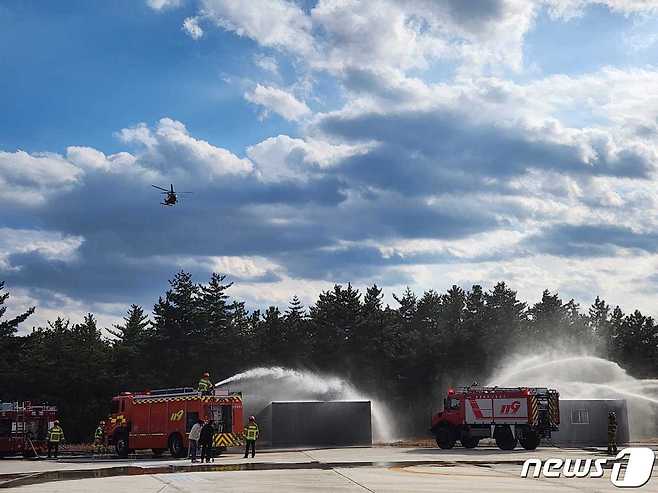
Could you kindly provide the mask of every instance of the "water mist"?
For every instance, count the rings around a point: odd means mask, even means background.
[[[632,377],[618,364],[602,358],[586,355],[571,355],[546,353],[528,357],[515,359],[498,370],[489,381],[487,385],[510,386],[531,386],[555,388],[559,391],[561,399],[627,399],[630,430],[632,439],[657,436],[658,386],[658,379],[637,379]]]
[[[376,442],[388,442],[393,439],[392,422],[389,412],[382,402],[365,395],[345,380],[337,377],[322,375],[311,372],[279,367],[258,367],[235,375],[217,383],[216,387],[224,388],[242,392],[246,414],[256,414],[273,401],[346,400],[344,401],[363,400],[371,401],[373,437]]]

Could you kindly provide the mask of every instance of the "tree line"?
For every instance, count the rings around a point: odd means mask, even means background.
[[[638,310],[627,314],[597,297],[586,311],[572,300],[565,302],[557,294],[545,290],[540,301],[531,305],[518,299],[517,293],[501,281],[488,291],[475,284],[467,291],[456,285],[441,293],[431,289],[418,296],[409,288],[394,297],[397,306],[384,305],[382,289],[374,285],[362,292],[348,283],[320,293],[315,303],[306,308],[295,295],[283,312],[273,305],[264,310],[247,311],[244,302],[229,297],[230,284],[223,275],[214,273],[206,284],[195,282],[190,274],[182,271],[175,275],[149,315],[140,305],[131,305],[121,323],[102,331],[91,312],[78,324],[61,317],[28,331],[17,332],[34,311],[34,307],[11,319],[6,316],[8,293],[0,283],[0,400],[46,401],[57,406],[69,441],[88,441],[98,419],[107,415],[111,397],[121,391],[193,386],[202,372],[208,370],[216,381],[255,366],[276,365],[310,370],[345,377],[360,389],[385,401],[408,433],[425,432],[430,415],[439,405],[446,386],[486,380],[503,358],[513,353],[533,355],[553,346],[581,347],[617,362],[636,377],[658,376],[658,324]]]

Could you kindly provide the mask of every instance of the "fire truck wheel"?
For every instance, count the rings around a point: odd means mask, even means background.
[[[495,440],[498,447],[502,450],[512,450],[516,447],[517,443],[517,438],[513,436],[511,429],[506,426],[502,427],[495,432]]]
[[[181,435],[178,433],[173,433],[169,438],[169,450],[172,457],[179,458],[185,457],[188,451],[184,448]]]
[[[437,445],[442,449],[452,449],[454,446],[456,441],[453,430],[447,427],[443,427],[438,429],[435,436]]]
[[[535,450],[540,442],[540,437],[536,432],[530,431],[524,434],[523,436],[519,437],[519,442],[524,449],[529,450]]]
[[[464,447],[469,449],[476,448],[479,443],[480,438],[476,437],[462,437],[461,442]]]

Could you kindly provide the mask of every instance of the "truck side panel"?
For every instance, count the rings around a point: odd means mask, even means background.
[[[464,401],[466,411],[465,414],[465,422],[471,424],[487,424],[492,421],[493,411],[493,400],[489,398],[466,398]]]
[[[494,406],[494,418],[497,423],[507,423],[505,424],[524,422],[528,422],[528,416],[527,397],[523,398],[502,398],[493,400]]]
[[[143,406],[142,407],[134,408],[131,417],[131,435],[134,434],[138,436],[141,436],[149,432],[148,413],[148,408]]]
[[[168,435],[178,432],[181,436],[184,444],[187,444],[187,435],[185,431],[186,415],[188,404],[186,401],[181,402],[175,401],[169,403],[169,409],[168,413],[169,417]]]
[[[167,427],[167,411],[165,403],[159,403],[150,405],[150,410],[151,414],[150,421],[150,427],[149,432],[153,434],[165,434]]]

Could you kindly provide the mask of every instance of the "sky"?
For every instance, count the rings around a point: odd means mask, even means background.
[[[545,288],[587,306],[599,295],[613,305],[658,316],[658,69],[658,0],[271,0],[117,0],[112,2],[4,0],[0,5],[0,278],[11,293],[10,314],[35,305],[38,310],[25,326],[39,325],[60,315],[75,321],[92,311],[105,327],[120,320],[132,302],[150,309],[175,273],[183,268],[203,283],[216,271],[235,283],[230,292],[253,309],[274,304],[284,309],[294,294],[308,305],[335,283],[383,287],[388,304],[408,286],[415,291],[481,284],[487,289],[504,280],[524,301],[537,302]],[[163,207],[153,184],[189,192],[176,207]]]

